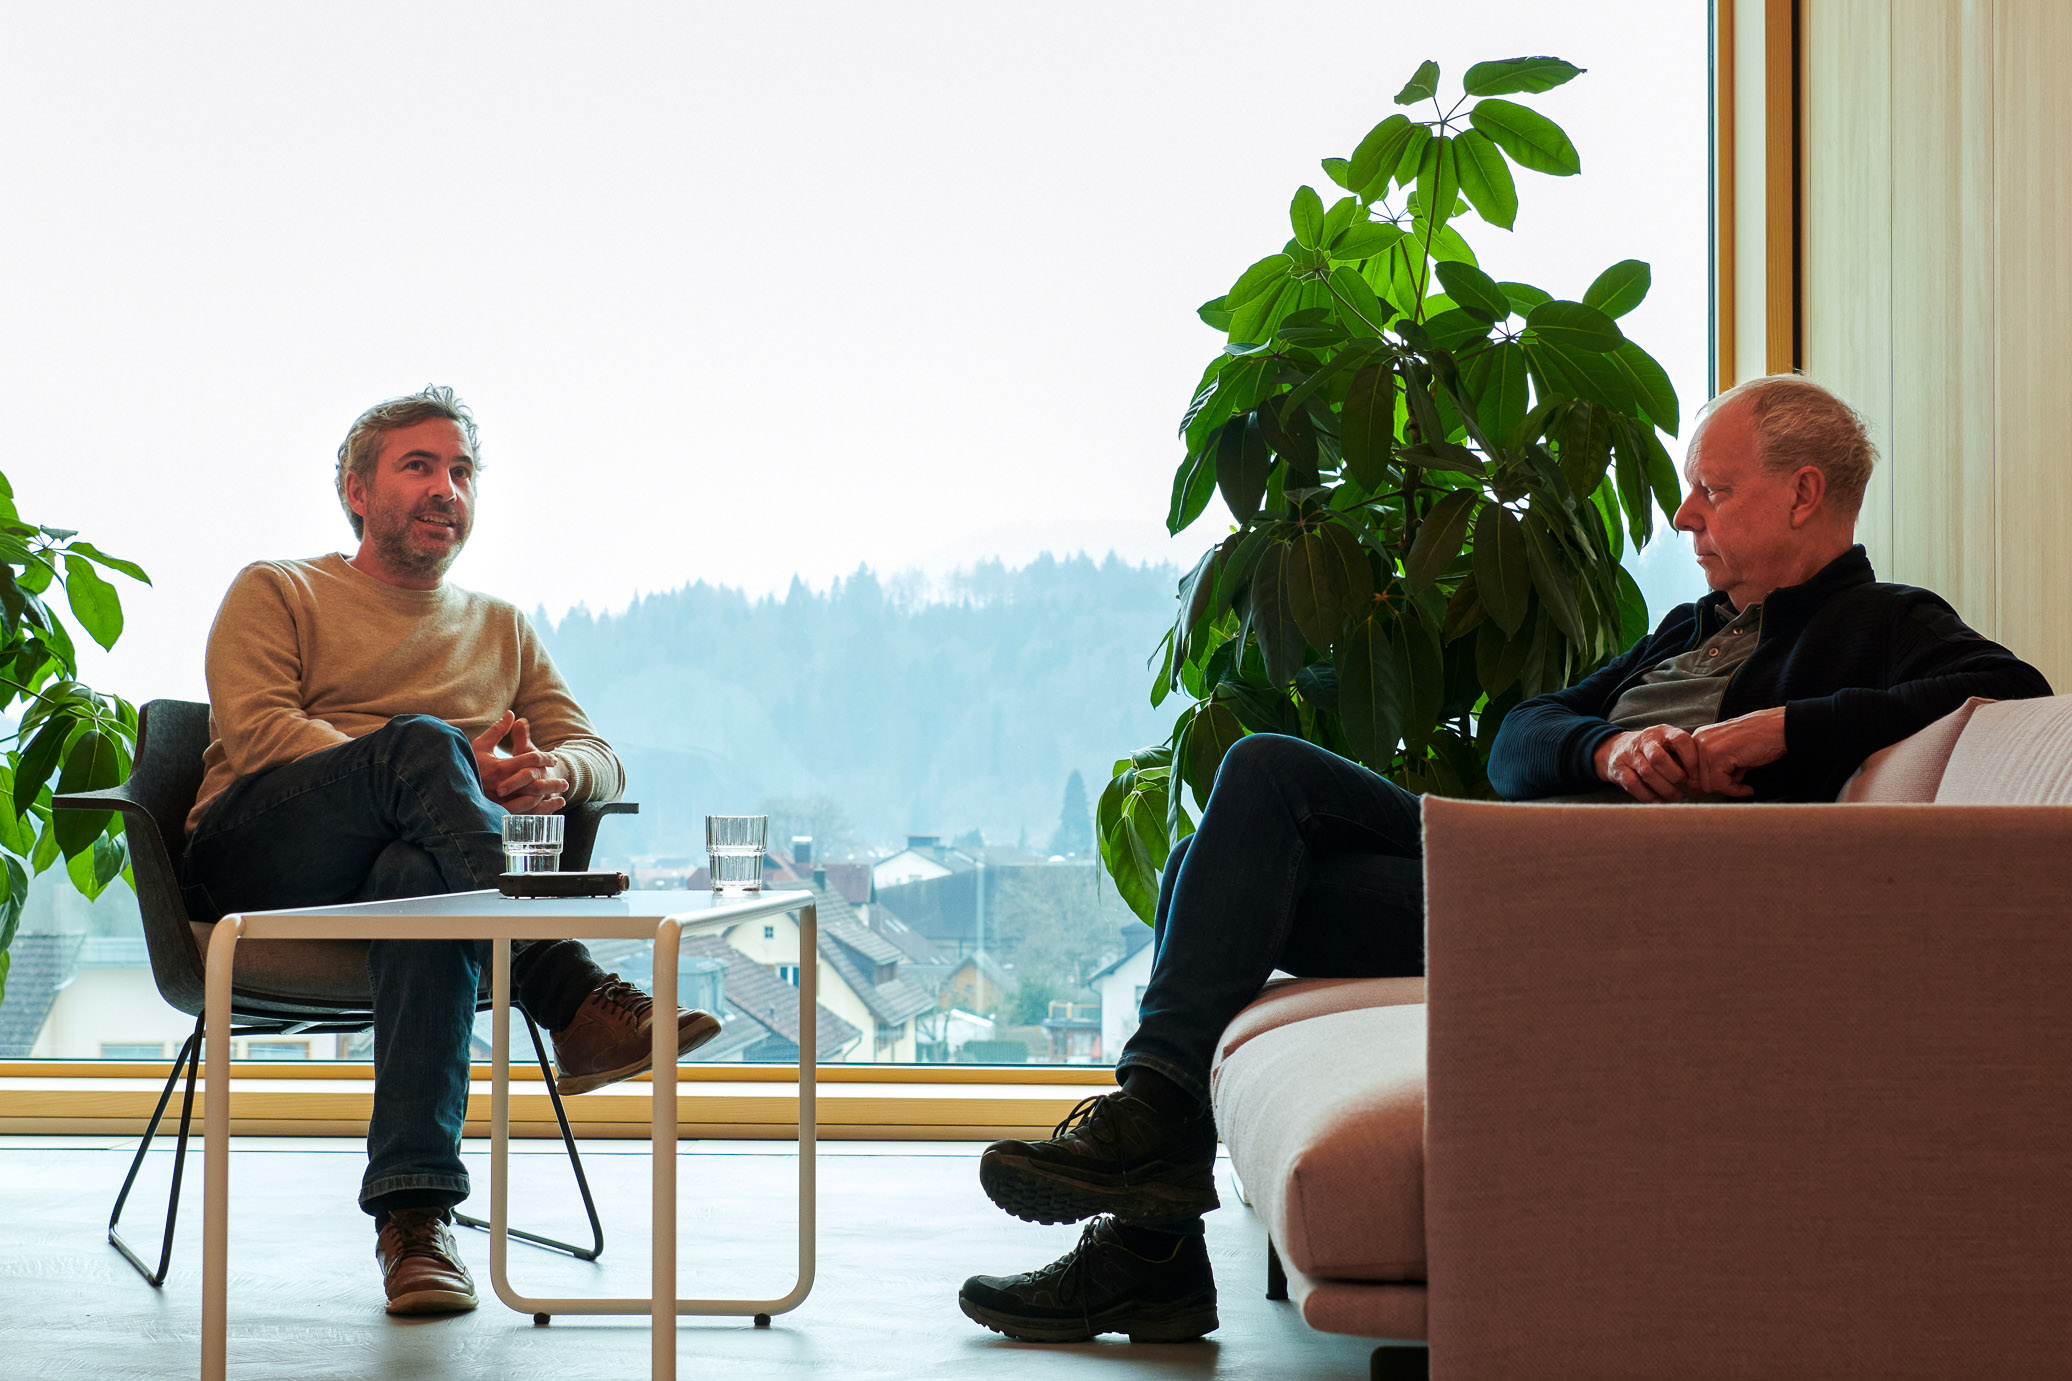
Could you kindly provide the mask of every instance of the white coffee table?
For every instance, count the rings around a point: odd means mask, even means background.
[[[813,893],[795,889],[736,896],[684,891],[633,891],[617,897],[514,901],[489,890],[384,902],[237,914],[220,920],[211,936],[206,967],[206,1085],[204,1097],[204,1225],[202,1368],[203,1381],[221,1381],[227,1362],[229,1048],[232,969],[239,939],[491,939],[493,1017],[491,1280],[497,1295],[511,1308],[527,1314],[651,1314],[653,1332],[651,1374],[658,1381],[674,1379],[676,1315],[773,1315],[794,1309],[811,1291],[815,1266],[815,1013],[817,978],[817,920]],[[656,1021],[653,1060],[653,1266],[649,1298],[536,1299],[518,1294],[507,1282],[510,941],[565,938],[652,938],[656,945],[654,996],[658,1012],[675,1010],[680,937],[783,913],[797,913],[800,927],[799,1200],[798,1276],[794,1287],[780,1298],[687,1300],[676,1297],[677,1072],[674,1023]]]

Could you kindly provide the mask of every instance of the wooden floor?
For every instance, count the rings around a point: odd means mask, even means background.
[[[1371,1343],[1308,1330],[1288,1305],[1263,1299],[1264,1233],[1218,1172],[1226,1206],[1207,1220],[1223,1327],[1202,1344],[1135,1346],[1118,1337],[1071,1347],[1014,1344],[965,1320],[954,1298],[965,1275],[1030,1270],[1069,1249],[1079,1228],[1022,1224],[994,1210],[976,1186],[976,1145],[832,1143],[822,1145],[818,1282],[809,1300],[766,1331],[735,1320],[682,1320],[678,1364],[683,1377],[998,1378],[1366,1378]],[[543,1329],[503,1306],[488,1289],[487,1234],[461,1229],[461,1248],[484,1300],[472,1315],[399,1323],[382,1314],[371,1223],[353,1203],[364,1152],[351,1140],[246,1138],[233,1142],[229,1373],[234,1377],[327,1381],[331,1378],[638,1378],[648,1374],[649,1332],[644,1319],[559,1318]],[[0,1137],[0,1377],[41,1380],[191,1377],[199,1364],[199,1147],[191,1162],[171,1280],[155,1292],[104,1242],[105,1217],[135,1143],[109,1138]],[[698,1142],[682,1149],[684,1295],[780,1294],[792,1284],[797,1155],[785,1144]],[[647,1285],[648,1161],[644,1142],[589,1142],[584,1151],[608,1232],[605,1258],[593,1265],[513,1243],[512,1282],[537,1295],[642,1295]],[[513,1149],[513,1203],[524,1206],[517,1224],[573,1237],[580,1213],[558,1143],[527,1142]],[[124,1218],[132,1239],[152,1239],[171,1163],[155,1149]],[[480,1210],[487,1213],[487,1144],[468,1144]]]

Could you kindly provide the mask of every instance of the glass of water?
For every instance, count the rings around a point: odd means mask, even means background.
[[[762,889],[762,868],[766,845],[767,815],[706,815],[706,831],[712,889],[719,893],[735,895],[757,892]]]
[[[502,820],[502,838],[506,871],[516,873],[558,871],[564,833],[564,817],[558,814],[536,815],[510,814]]]

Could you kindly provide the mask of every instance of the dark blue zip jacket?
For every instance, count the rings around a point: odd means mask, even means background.
[[[1924,589],[1877,581],[1863,546],[1857,545],[1801,585],[1776,590],[1764,599],[1757,648],[1729,678],[1720,709],[1721,720],[1783,705],[1787,753],[1776,762],[1749,771],[1744,778],[1758,801],[1831,801],[1866,756],[1925,727],[1973,696],[2008,699],[2048,696],[2052,690],[2040,672],[1966,626],[1946,601]],[[1524,701],[1505,718],[1492,747],[1488,777],[1499,796],[1519,800],[1603,789],[1592,762],[1597,747],[1620,730],[1603,717],[1657,663],[1695,648],[1722,626],[1726,595],[1714,592],[1667,615],[1655,632],[1573,687]]]

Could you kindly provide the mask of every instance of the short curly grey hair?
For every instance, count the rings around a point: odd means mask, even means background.
[[[347,499],[347,475],[356,475],[364,486],[370,485],[383,438],[390,433],[428,420],[443,419],[457,423],[463,432],[478,474],[483,468],[476,425],[471,413],[451,387],[429,384],[417,393],[387,400],[366,410],[357,418],[338,449],[335,482],[338,498],[356,537],[364,536],[364,521]]]
[[[1728,404],[1747,398],[1760,462],[1770,473],[1787,474],[1810,465],[1825,476],[1828,494],[1838,508],[1853,517],[1859,510],[1878,454],[1858,413],[1830,390],[1798,374],[1778,374],[1748,380],[1717,395],[1706,406],[1690,441],[1689,456],[1695,457],[1707,424]]]

